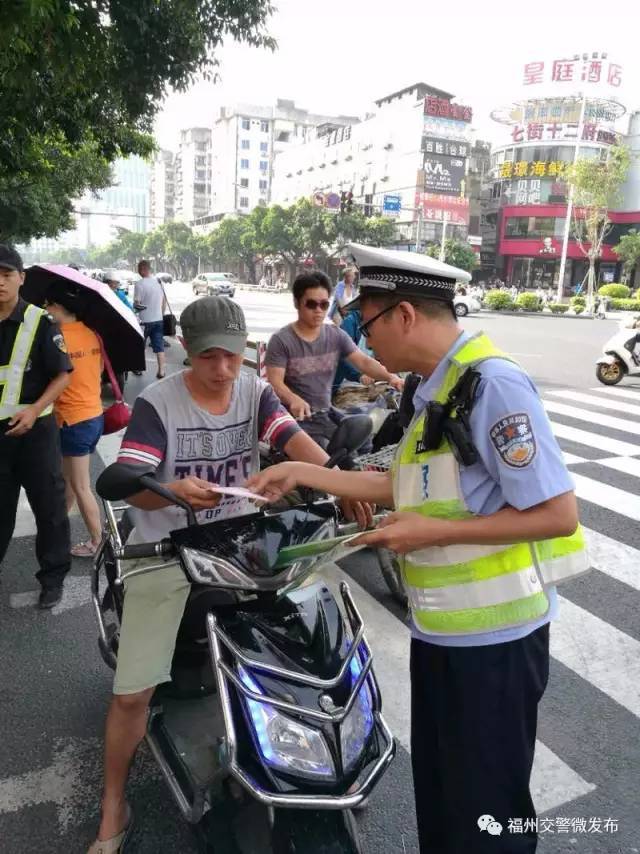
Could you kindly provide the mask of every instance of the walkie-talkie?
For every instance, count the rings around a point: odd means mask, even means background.
[[[430,401],[425,410],[425,420],[422,438],[416,445],[416,454],[438,449],[443,439],[447,440],[458,463],[468,467],[478,461],[478,453],[472,441],[469,421],[469,417],[481,375],[478,371],[469,367],[460,378],[448,396],[447,400],[444,404],[436,401]]]

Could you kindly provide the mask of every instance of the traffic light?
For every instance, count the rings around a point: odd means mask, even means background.
[[[348,195],[346,191],[342,191],[340,195],[340,213],[343,214],[346,212],[347,206],[347,195]]]

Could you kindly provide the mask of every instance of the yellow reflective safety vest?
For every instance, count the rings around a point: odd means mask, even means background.
[[[589,569],[582,529],[579,525],[574,535],[537,542],[525,542],[508,545],[454,545],[423,548],[407,554],[402,562],[414,622],[419,630],[434,634],[461,635],[493,631],[523,625],[543,617],[550,610],[546,587],[583,573]],[[415,415],[400,445],[392,468],[395,506],[397,510],[417,512],[424,516],[446,519],[464,519],[474,516],[466,506],[460,480],[460,468],[445,438],[436,450],[419,451],[419,443],[423,435],[425,412]],[[451,359],[451,364],[434,399],[443,404],[465,370],[491,358],[510,358],[494,346],[486,335],[480,334],[469,339]]]
[[[23,318],[16,335],[8,364],[0,367],[0,420],[9,419],[29,405],[20,403],[24,375],[30,358],[31,351],[41,318],[46,315],[45,311],[29,303],[25,310]],[[40,417],[50,414],[53,410],[52,403],[40,413]]]

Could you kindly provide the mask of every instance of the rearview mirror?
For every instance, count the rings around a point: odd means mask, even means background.
[[[327,449],[330,459],[326,465],[335,466],[346,457],[359,449],[369,438],[373,429],[373,424],[370,416],[359,414],[346,417],[340,422],[329,443]]]

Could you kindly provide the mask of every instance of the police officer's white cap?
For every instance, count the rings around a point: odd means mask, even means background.
[[[354,243],[346,244],[345,252],[352,257],[358,267],[360,275],[359,284],[360,292],[375,291],[420,296],[452,303],[454,298],[456,282],[470,282],[471,275],[467,272],[425,255],[409,252],[377,248]],[[356,307],[356,299],[349,305]]]

